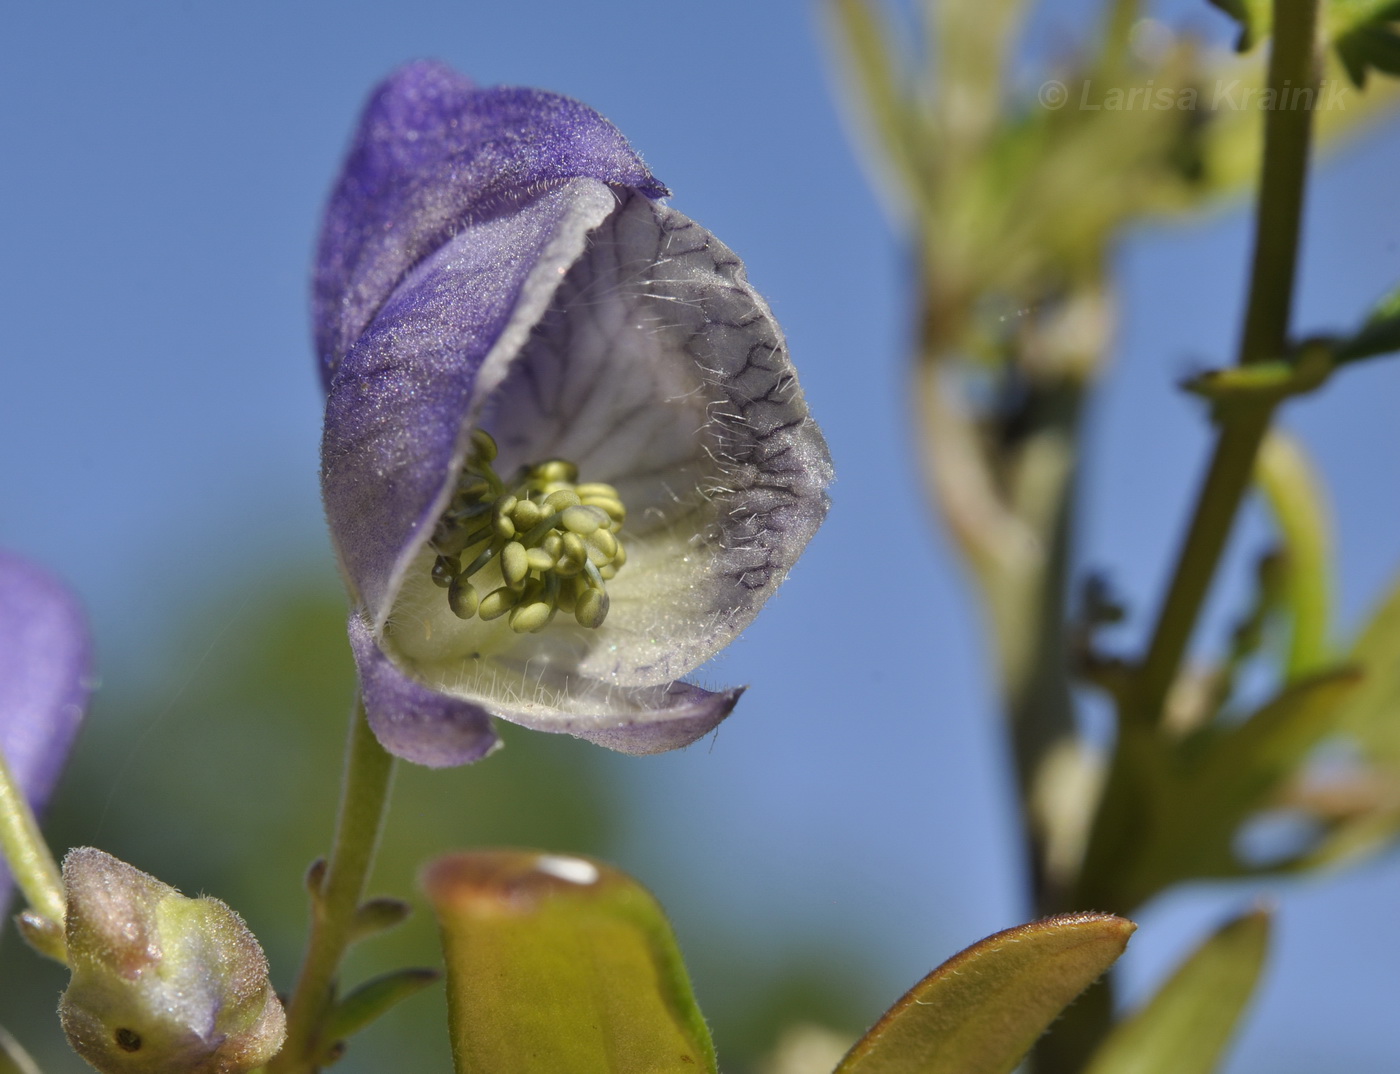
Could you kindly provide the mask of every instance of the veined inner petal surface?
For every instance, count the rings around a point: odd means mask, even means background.
[[[559,456],[578,464],[581,481],[614,484],[629,510],[621,535],[629,561],[607,585],[612,609],[601,628],[587,630],[561,615],[540,634],[517,635],[501,621],[458,620],[429,576],[434,551],[425,544],[405,577],[384,635],[391,652],[430,685],[487,703],[556,705],[596,707],[609,687],[661,686],[694,669],[740,631],[785,573],[823,516],[830,469],[821,436],[807,416],[780,331],[764,301],[747,285],[739,259],[703,228],[667,207],[632,194],[589,237],[588,247],[561,282],[546,312],[487,401],[478,422],[501,446],[496,470],[507,478],[520,466]],[[501,583],[494,563],[481,572],[481,592]]]

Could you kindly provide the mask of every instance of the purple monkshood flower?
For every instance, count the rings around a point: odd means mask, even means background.
[[[43,809],[58,779],[87,704],[91,672],[91,646],[85,614],[71,593],[57,580],[28,561],[0,549],[0,749],[16,781],[37,814]],[[11,879],[0,857],[0,921],[4,920],[10,896]]]
[[[370,723],[386,749],[415,762],[447,766],[479,759],[497,744],[490,716],[642,755],[685,746],[713,728],[732,710],[740,690],[713,692],[679,681],[737,636],[779,584],[825,515],[831,467],[824,441],[807,411],[780,329],[734,254],[706,230],[660,201],[667,193],[611,123],[577,101],[530,88],[481,88],[437,63],[415,63],[396,72],[372,94],[328,208],[317,258],[314,327],[327,400],[322,459],[323,498],[337,555],[354,602],[349,631]]]

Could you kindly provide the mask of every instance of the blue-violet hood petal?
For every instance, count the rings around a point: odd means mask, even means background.
[[[734,254],[706,230],[658,200],[667,193],[611,124],[583,104],[537,90],[478,87],[441,65],[419,62],[395,73],[372,96],[326,215],[316,272],[316,339],[328,393],[322,463],[323,496],[336,550],[354,602],[351,635],[370,721],[387,749],[424,764],[474,761],[494,745],[489,717],[583,737],[624,752],[649,753],[685,745],[714,727],[734,707],[737,691],[713,693],[678,681],[735,638],[781,581],[824,516],[831,467],[824,442],[806,407],[780,329]]]

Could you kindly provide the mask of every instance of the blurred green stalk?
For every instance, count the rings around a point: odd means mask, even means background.
[[[61,930],[65,917],[65,898],[62,879],[55,861],[40,831],[37,821],[2,752],[0,752],[0,853],[32,910],[54,922]]]
[[[387,809],[394,758],[382,748],[370,729],[358,697],[352,712],[339,811],[331,855],[324,871],[314,867],[311,876],[311,931],[301,972],[288,1006],[287,1038],[282,1050],[265,1068],[267,1074],[308,1074],[324,1065],[326,1049],[334,1042],[321,1039],[336,998],[336,975],[353,937],[353,928]]]

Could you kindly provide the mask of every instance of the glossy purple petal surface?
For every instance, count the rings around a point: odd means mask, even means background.
[[[24,559],[0,549],[0,747],[15,778],[36,812],[42,811],[57,782],[85,710],[91,686],[92,649],[85,613],[68,589],[50,574]],[[0,920],[4,917],[10,890],[10,876],[0,862]]]

